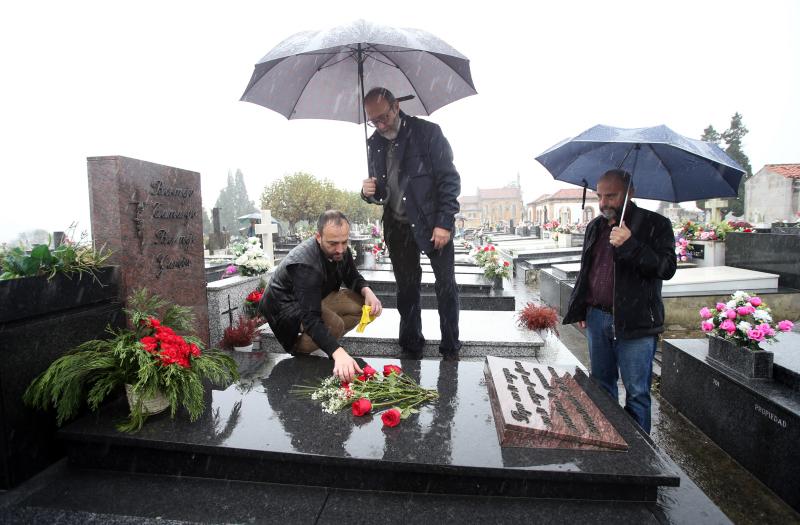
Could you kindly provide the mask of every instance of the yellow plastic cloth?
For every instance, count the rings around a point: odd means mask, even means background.
[[[362,315],[359,324],[355,330],[359,333],[363,333],[367,325],[373,321],[377,317],[370,315],[371,307],[367,305],[363,305],[362,310]]]

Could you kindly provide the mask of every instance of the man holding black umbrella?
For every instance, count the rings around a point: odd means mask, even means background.
[[[586,231],[580,269],[563,322],[567,324],[578,322],[587,330],[592,376],[616,400],[618,396],[617,381],[621,375],[626,392],[625,408],[645,431],[650,432],[652,362],[655,354],[658,334],[664,331],[664,308],[661,296],[662,281],[671,279],[676,270],[673,232],[669,220],[658,214],[638,207],[630,201],[634,190],[629,173],[616,169],[606,172],[596,183],[601,214],[589,224]]]
[[[384,205],[383,219],[385,236],[397,285],[397,307],[401,317],[399,342],[404,354],[415,357],[421,357],[425,342],[422,332],[420,294],[421,275],[420,252],[427,254],[434,272],[441,333],[440,353],[447,358],[457,357],[461,346],[459,339],[459,300],[454,271],[454,248],[452,237],[456,214],[459,210],[460,177],[453,163],[452,150],[438,125],[407,115],[399,109],[399,103],[386,88],[374,88],[364,96],[364,107],[368,121],[376,130],[368,140],[369,177],[362,182],[362,197],[368,202]]]

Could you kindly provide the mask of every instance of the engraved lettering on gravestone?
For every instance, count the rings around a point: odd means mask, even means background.
[[[183,256],[178,259],[172,259],[169,254],[158,254],[155,256],[156,268],[156,278],[160,278],[162,274],[165,270],[171,270],[185,268],[191,266],[191,262],[187,257]]]
[[[154,202],[153,207],[152,218],[157,219],[175,219],[182,220],[186,223],[197,216],[197,210],[191,209],[182,209],[162,208],[162,204],[159,202]]]
[[[574,433],[577,433],[577,427],[563,406],[563,405],[559,399],[554,399],[552,402],[556,409],[556,410],[563,419],[568,428]]]
[[[173,197],[178,197],[184,200],[184,201],[193,195],[194,190],[189,188],[173,188],[166,186],[162,181],[158,180],[150,184],[151,188],[150,195],[156,196]]]
[[[552,390],[552,388],[543,374],[538,368],[534,368],[534,373],[535,373],[542,384],[542,385],[547,391]]]
[[[523,375],[522,378],[524,384],[530,387],[531,386],[535,386],[535,382],[534,384],[530,379],[528,375]]]
[[[716,379],[712,379],[712,382],[715,387],[719,387],[720,386],[720,382]]]
[[[507,369],[509,368],[503,368],[503,372],[506,380],[509,383],[513,383],[514,380],[518,378],[515,376]]]
[[[521,422],[529,423],[529,417],[534,413],[527,410],[521,402],[516,402],[516,410],[512,410],[511,414],[514,419]]]
[[[533,386],[529,386],[528,385],[527,390],[532,400],[536,405],[540,405],[541,400],[545,400],[545,397],[537,393],[534,387]]]
[[[152,244],[159,245],[166,245],[168,246],[177,245],[186,250],[195,242],[195,238],[193,234],[185,235],[179,235],[171,236],[166,229],[160,229],[155,234],[156,239]]]
[[[539,406],[536,410],[537,413],[541,418],[543,422],[548,428],[552,427],[552,422],[547,411],[540,407]]]
[[[523,375],[523,376],[527,376],[531,374],[523,368],[522,362],[521,364],[519,361],[515,361],[515,371]]]
[[[787,421],[781,418],[767,409],[762,407],[756,403],[754,406],[755,410],[780,426],[786,429],[787,425]]]

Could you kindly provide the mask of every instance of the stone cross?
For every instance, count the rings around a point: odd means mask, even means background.
[[[256,235],[262,235],[262,244],[267,258],[271,267],[274,267],[274,250],[272,233],[277,233],[277,226],[272,223],[271,210],[261,210],[261,223],[256,225],[255,228]]]
[[[233,326],[233,312],[238,309],[238,307],[232,306],[231,303],[230,295],[228,295],[227,298],[228,306],[228,310],[224,310],[220,313],[224,314],[228,314],[229,318],[229,326]]]

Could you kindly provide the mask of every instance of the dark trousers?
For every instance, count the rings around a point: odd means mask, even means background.
[[[397,286],[397,306],[400,316],[399,344],[404,351],[418,353],[422,351],[425,341],[422,331],[420,291],[422,271],[420,265],[420,251],[413,237],[411,226],[384,217],[384,236],[389,249],[389,253]],[[435,290],[437,298],[441,335],[440,352],[445,353],[459,352],[461,345],[459,338],[459,315],[460,305],[454,270],[454,245],[452,239],[445,247],[428,255],[435,277]]]

